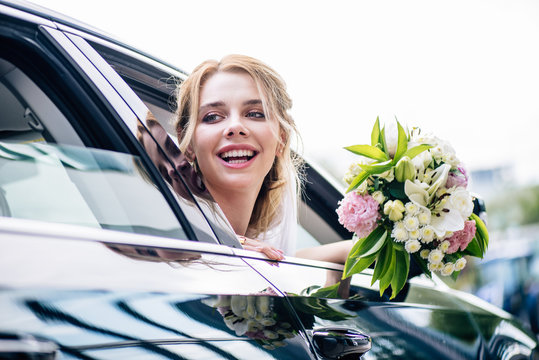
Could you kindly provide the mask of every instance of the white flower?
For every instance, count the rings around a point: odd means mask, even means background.
[[[384,172],[379,175],[378,176],[383,179],[384,179],[388,182],[392,182],[393,181],[395,177],[394,176],[394,170],[393,168]]]
[[[374,199],[376,201],[380,204],[385,203],[383,202],[387,199],[381,191],[376,191],[371,194],[371,195]]]
[[[430,211],[427,211],[423,210],[417,215],[420,225],[426,225],[430,224],[431,220],[431,215]]]
[[[265,326],[271,326],[275,324],[276,322],[276,320],[272,318],[265,318],[261,320],[260,319],[260,323]]]
[[[454,272],[455,268],[454,264],[450,262],[444,264],[442,271],[441,269],[441,274],[444,276],[448,276],[452,274]]]
[[[459,258],[455,263],[455,270],[457,271],[461,271],[465,267],[467,262],[465,258]]]
[[[444,255],[440,250],[437,249],[430,251],[428,259],[430,263],[435,264],[436,264],[440,263],[443,259]]]
[[[421,247],[421,245],[419,241],[417,240],[408,240],[405,244],[405,250],[409,253],[414,253],[418,251]]]
[[[408,240],[409,239],[408,234],[408,232],[404,227],[400,226],[395,226],[392,231],[391,235],[393,239],[397,242],[403,242]]]
[[[363,181],[355,190],[359,195],[364,195],[368,193],[368,187],[369,185],[367,181]]]
[[[455,154],[446,154],[442,156],[442,160],[446,163],[450,164],[453,167],[451,168],[455,168],[460,165],[460,160],[457,158]]]
[[[444,241],[440,244],[439,249],[444,253],[446,253],[450,246],[451,245],[449,241],[446,240]]]
[[[255,297],[257,298],[256,304],[257,314],[262,314],[260,315],[266,316],[270,314],[271,313],[270,302],[269,297],[265,296],[259,296]]]
[[[437,264],[429,263],[428,262],[427,266],[430,271],[433,272],[438,270],[437,268]]]
[[[396,152],[398,144],[398,128],[396,122],[390,122],[386,124],[385,136],[386,148],[391,158],[393,158]]]
[[[409,231],[408,234],[410,239],[413,240],[419,240],[421,235],[421,231],[419,229],[415,229],[417,230]]]
[[[473,210],[473,200],[471,195],[468,191],[461,187],[457,187],[452,193],[449,198],[449,200],[446,206],[451,210],[455,210],[459,212],[464,219],[466,219],[472,214]]]
[[[422,242],[427,243],[433,242],[435,233],[433,228],[431,227],[433,226],[426,226],[421,228],[421,236]]]
[[[405,204],[406,214],[413,216],[417,215],[418,214],[420,210],[419,206],[418,206],[412,202],[409,202]]]
[[[444,164],[428,173],[423,182],[417,180],[413,182],[409,180],[406,180],[405,185],[405,192],[410,200],[425,210],[427,205],[431,203],[437,191],[440,187],[444,186],[447,180],[451,166],[447,164]]]
[[[473,211],[473,202],[470,193],[462,187],[452,188],[450,197],[445,197],[436,207],[437,215],[432,218],[431,223],[435,230],[436,234],[439,238],[446,236],[448,232],[453,232],[461,230],[464,228],[464,222],[466,221]]]
[[[347,184],[351,184],[354,179],[359,175],[362,170],[360,166],[360,162],[351,164],[348,170],[345,174],[343,179]]]
[[[264,330],[263,333],[265,338],[266,337],[268,339],[275,339],[279,338],[279,336],[276,332],[268,330]]]
[[[405,210],[403,203],[399,200],[394,200],[396,201],[388,200],[384,205],[384,214],[389,216],[390,221],[398,221],[402,219],[403,217],[403,213]]]
[[[420,251],[420,257],[424,259],[428,259],[428,258],[430,251],[431,250],[425,249],[424,249]]]
[[[419,221],[417,217],[413,216],[406,216],[404,219],[404,224],[405,228],[409,231],[417,230],[419,226]]]

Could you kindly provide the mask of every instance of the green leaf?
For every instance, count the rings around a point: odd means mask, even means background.
[[[368,172],[364,171],[362,171],[351,183],[346,192],[347,193],[357,188],[361,183],[367,179],[370,175]]]
[[[408,141],[407,139],[407,135],[405,131],[399,122],[397,120],[398,134],[398,143],[395,155],[393,160],[393,164],[396,164],[398,161],[404,154],[407,150]]]
[[[396,181],[392,181],[394,182],[389,183],[387,187],[389,190],[390,195],[397,199],[403,200],[403,204],[409,201],[407,196],[405,192],[405,183],[403,183]]]
[[[389,154],[386,142],[385,131],[385,124],[381,131],[380,136],[380,141],[379,141],[382,146],[382,150],[385,152],[389,159]]]
[[[373,263],[376,258],[377,253],[367,257],[357,257],[349,256],[346,261],[343,272],[342,279],[343,280],[353,275],[361,272],[367,268]]]
[[[355,154],[364,156],[373,159],[381,161],[385,161],[389,159],[387,156],[383,151],[378,148],[374,146],[366,145],[355,145],[351,146],[345,147],[345,149]]]
[[[360,164],[359,166],[366,172],[367,172],[372,175],[375,174],[379,174],[391,169],[394,165],[391,160],[388,160],[383,162],[371,164]]]
[[[391,299],[392,299],[401,291],[405,284],[407,279],[409,270],[410,262],[410,258],[409,254],[405,251],[396,251],[395,255],[396,259],[394,276],[391,281],[392,292]]]
[[[455,282],[460,274],[460,271],[455,271],[451,274],[451,277]]]
[[[376,262],[372,279],[371,284],[372,286],[375,281],[379,279],[385,275],[390,266],[393,254],[393,247],[392,245],[393,241],[386,238],[385,244],[381,250],[377,259]]]
[[[392,249],[391,260],[389,266],[385,274],[379,280],[379,284],[380,296],[382,296],[385,289],[387,289],[391,282],[394,276],[396,264],[396,251],[394,248]]]
[[[489,241],[489,237],[487,228],[483,221],[480,218],[480,217],[473,213],[472,213],[470,217],[471,220],[475,221],[476,225],[476,231],[480,234],[482,239],[484,241],[484,245],[483,247],[485,251],[488,247]]]
[[[376,121],[373,127],[371,134],[371,144],[372,146],[376,146],[379,142],[380,138],[380,134],[379,117],[377,117]]]
[[[407,156],[411,159],[423,152],[433,147],[430,145],[424,144],[413,147],[407,150],[403,156]]]
[[[321,288],[311,294],[310,296],[321,298],[337,298],[338,296],[338,290],[340,283],[339,281],[335,284],[327,287]]]
[[[359,248],[356,252],[351,255],[361,257],[366,257],[376,253],[380,250],[384,243],[386,239],[387,235],[387,231],[383,226],[379,226],[369,234],[365,239]]]
[[[483,257],[483,253],[479,244],[478,235],[477,233],[476,235],[468,245],[464,251],[464,253],[470,255],[481,258]]]

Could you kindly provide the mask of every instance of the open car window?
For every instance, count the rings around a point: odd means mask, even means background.
[[[62,111],[40,87],[38,82],[29,77],[15,63],[0,58],[0,106],[2,110],[0,126],[0,216],[55,222],[185,239],[186,235],[174,214],[136,156],[105,150],[101,150],[87,147]]]

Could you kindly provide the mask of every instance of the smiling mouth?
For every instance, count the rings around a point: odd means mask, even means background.
[[[247,162],[253,158],[257,153],[252,150],[248,150],[244,149],[246,150],[233,150],[224,152],[220,154],[219,153],[219,157],[229,164],[239,164]]]

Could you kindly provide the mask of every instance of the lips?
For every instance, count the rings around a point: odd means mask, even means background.
[[[217,155],[228,164],[240,164],[245,163],[252,159],[253,157],[257,155],[257,151],[250,149],[237,149],[227,150],[222,152]]]

